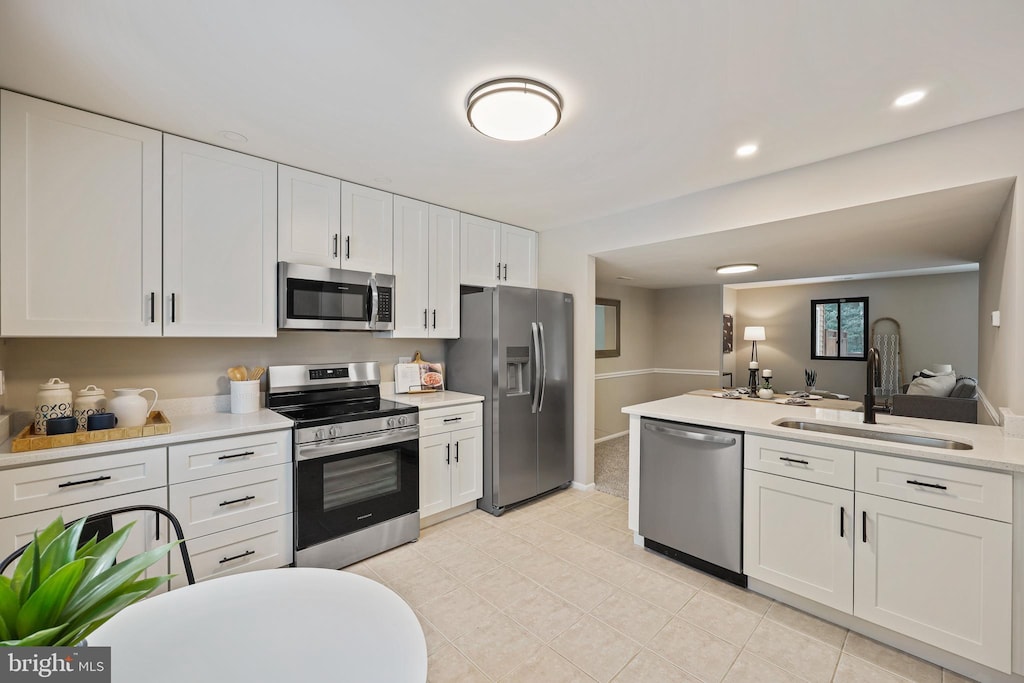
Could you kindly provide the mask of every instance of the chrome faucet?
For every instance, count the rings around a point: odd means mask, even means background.
[[[875,402],[874,389],[881,385],[881,365],[880,356],[878,350],[872,347],[867,351],[867,392],[864,398],[864,418],[863,422],[866,424],[876,424],[874,413],[874,406]]]

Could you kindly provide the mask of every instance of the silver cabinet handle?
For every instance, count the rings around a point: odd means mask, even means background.
[[[643,426],[647,430],[687,439],[712,443],[723,445],[736,445],[736,438],[724,437],[676,429],[666,427],[656,424],[648,423]]]

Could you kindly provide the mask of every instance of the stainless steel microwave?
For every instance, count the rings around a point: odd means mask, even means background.
[[[387,331],[394,329],[393,308],[394,276],[280,262],[278,266],[278,327],[282,329]]]

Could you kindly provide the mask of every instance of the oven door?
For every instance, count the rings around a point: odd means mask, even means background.
[[[296,548],[301,550],[317,544],[419,510],[418,425],[405,428],[296,446],[295,506],[296,514]]]

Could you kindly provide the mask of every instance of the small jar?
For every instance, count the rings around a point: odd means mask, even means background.
[[[73,399],[69,384],[57,378],[52,378],[47,382],[39,385],[35,403],[34,434],[46,435],[46,420],[58,417],[72,417]]]
[[[89,385],[84,389],[79,390],[74,401],[73,415],[78,422],[80,429],[84,430],[87,429],[87,419],[89,415],[101,413],[106,411],[107,401],[104,390],[98,388],[94,385]]]

